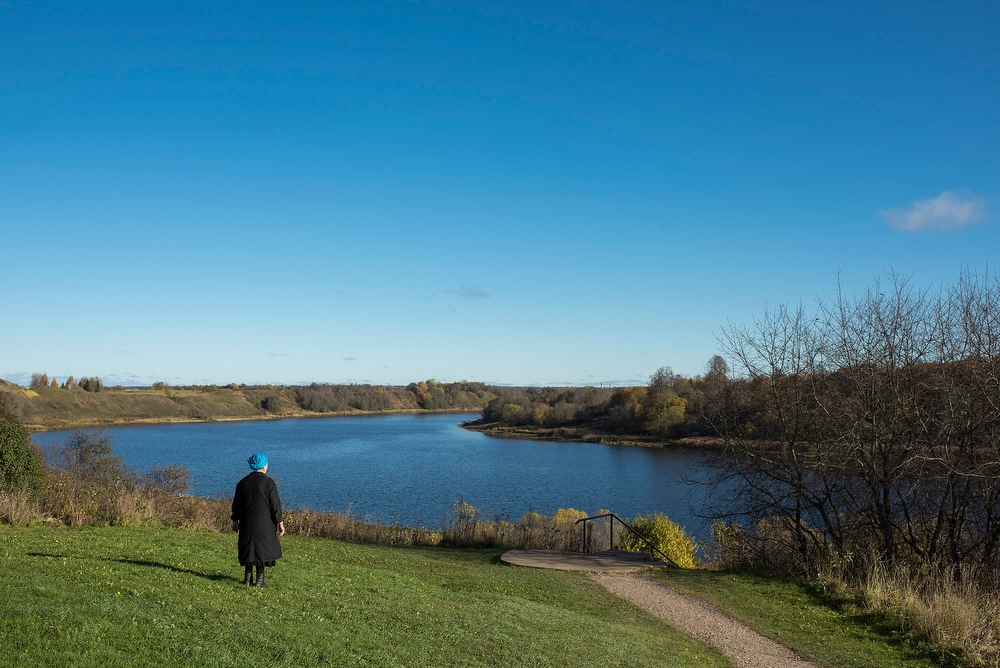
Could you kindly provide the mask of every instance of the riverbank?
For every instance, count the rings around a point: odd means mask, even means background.
[[[562,426],[558,427],[512,426],[495,422],[485,423],[479,419],[461,423],[461,427],[497,438],[539,440],[557,442],[571,442],[655,448],[668,447],[683,447],[705,449],[718,449],[724,445],[721,439],[705,437],[689,437],[678,439],[664,439],[644,435],[612,434],[596,430],[589,426]]]

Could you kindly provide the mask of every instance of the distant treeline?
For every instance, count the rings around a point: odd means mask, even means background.
[[[716,356],[709,361],[705,374],[692,378],[677,375],[666,365],[653,373],[647,386],[615,388],[535,388],[531,387],[509,388],[491,388],[498,394],[485,408],[479,426],[555,428],[582,428],[591,432],[670,439],[716,434],[703,416],[706,412],[706,389],[715,378],[726,375],[726,365],[722,357]]]
[[[84,377],[77,381],[74,376],[70,376],[61,385],[55,377],[50,380],[47,374],[43,373],[33,373],[31,379],[30,388],[49,387],[67,389],[74,389],[78,388],[85,391],[96,392],[103,391],[105,387],[103,381],[98,377]]]
[[[393,386],[312,384],[304,387],[295,387],[294,392],[297,404],[304,410],[319,412],[343,412],[352,410],[373,411],[416,410],[476,410],[481,409],[495,396],[485,384],[472,382],[438,383],[432,379],[418,383],[411,383],[406,388]]]
[[[498,387],[476,382],[441,383],[431,379],[403,386],[359,384],[311,384],[307,386],[265,385],[169,385],[159,381],[148,387],[105,386],[99,377],[67,378],[63,384],[43,373],[33,374],[30,391],[26,392],[14,385],[0,380],[0,391],[8,392],[7,406],[35,429],[163,419],[231,419],[266,415],[437,410],[484,411],[478,424],[485,427],[553,428],[574,427],[597,433],[640,436],[661,440],[711,433],[704,419],[704,383],[714,375],[725,375],[725,364],[719,356],[710,361],[707,375],[688,378],[674,374],[669,366],[658,369],[647,386],[617,388],[577,387]],[[97,393],[84,402],[82,392]]]

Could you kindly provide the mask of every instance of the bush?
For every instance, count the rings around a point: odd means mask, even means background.
[[[270,395],[265,397],[261,400],[260,407],[261,409],[271,413],[280,413],[282,409],[282,405],[281,398],[276,395]]]
[[[696,568],[700,566],[700,561],[696,555],[698,547],[693,538],[686,533],[684,529],[660,512],[645,516],[641,515],[634,518],[631,523],[635,529],[681,568]],[[620,549],[637,552],[645,552],[649,550],[648,545],[629,531],[623,531],[620,538]]]
[[[66,469],[86,479],[110,482],[124,478],[126,474],[121,456],[113,455],[113,440],[104,430],[77,430],[64,446],[63,453]]]
[[[190,473],[187,468],[175,465],[168,465],[164,467],[155,466],[147,473],[142,476],[142,483],[145,488],[158,490],[170,494],[178,495],[187,493],[191,484]]]
[[[41,455],[32,448],[29,433],[21,424],[12,417],[0,414],[0,491],[7,493],[32,493],[40,489],[44,476],[44,469]]]

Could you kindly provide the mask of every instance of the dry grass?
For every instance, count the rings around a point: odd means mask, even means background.
[[[119,471],[110,476],[96,477],[66,469],[47,469],[43,494],[38,502],[16,495],[0,496],[0,523],[28,525],[48,520],[71,526],[92,525],[132,526],[153,523],[194,530],[230,531],[230,499],[193,497],[168,491],[158,484],[156,476],[124,475]],[[494,547],[530,549],[534,548],[579,550],[580,530],[575,521],[586,514],[572,509],[560,510],[551,517],[529,512],[517,521],[497,517],[484,519],[476,508],[461,500],[454,504],[449,524],[442,530],[401,525],[395,522],[388,525],[370,523],[348,514],[320,512],[305,508],[285,511],[285,526],[288,534],[331,538],[356,543],[402,546]]]
[[[489,547],[532,549],[578,550],[582,534],[575,521],[586,514],[572,509],[560,509],[551,518],[529,511],[517,521],[496,517],[483,520],[478,509],[460,499],[454,504],[449,525],[442,535],[442,544],[451,547]]]
[[[440,531],[422,527],[415,528],[397,524],[383,525],[364,522],[349,515],[311,511],[307,508],[286,513],[286,528],[290,534],[327,537],[350,542],[385,545],[404,545],[522,549],[576,549],[580,532],[573,524],[583,513],[572,509],[559,511],[549,518],[529,511],[520,520],[512,521],[501,518],[483,519],[478,509],[460,499],[454,505],[448,526]]]
[[[870,569],[867,576],[850,587],[863,611],[879,615],[898,624],[912,636],[930,643],[944,660],[971,666],[1000,666],[1000,610],[996,587],[984,583],[989,578],[977,578],[967,572],[961,580],[953,569],[914,571],[903,567],[891,568],[877,566]]]
[[[23,494],[9,493],[0,493],[0,523],[18,526],[29,526],[41,522],[45,516],[41,504]]]
[[[442,533],[425,527],[415,528],[394,524],[386,526],[364,522],[344,514],[319,512],[304,508],[285,513],[286,530],[293,535],[316,536],[330,538],[355,543],[390,545],[432,546],[441,544]]]
[[[786,528],[777,523],[761,520],[748,527],[714,524],[710,567],[722,570],[783,574],[801,580],[832,600],[849,603],[858,613],[880,619],[928,647],[944,666],[1000,666],[1000,581],[994,573],[981,570],[887,565],[875,555],[860,556],[817,553],[810,566],[804,566],[793,548],[792,537]]]

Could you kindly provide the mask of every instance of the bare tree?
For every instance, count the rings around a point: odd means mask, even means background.
[[[837,293],[836,299],[820,302],[814,312],[782,307],[765,313],[749,327],[729,325],[720,340],[736,371],[715,385],[717,396],[703,403],[714,408],[710,421],[729,446],[731,476],[739,480],[736,502],[745,516],[777,526],[798,563],[804,567],[833,553],[873,552],[872,557],[889,563],[899,561],[956,566],[997,563],[1000,540],[1000,308],[1000,281],[994,276],[963,272],[956,281],[936,291],[914,287],[906,277],[891,275],[860,294]]]

